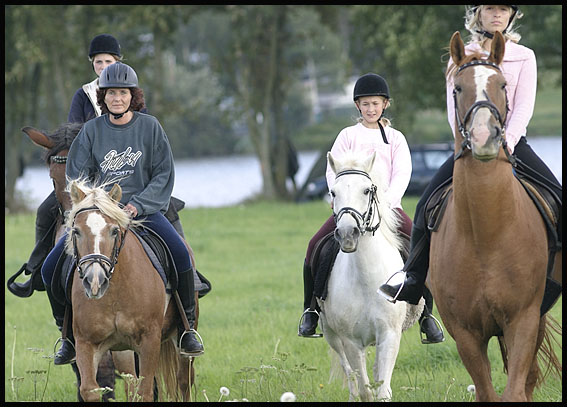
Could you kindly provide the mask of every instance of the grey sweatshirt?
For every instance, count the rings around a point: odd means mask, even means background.
[[[173,157],[167,136],[157,119],[153,116],[134,111],[134,116],[130,122],[124,125],[115,125],[111,123],[108,114],[106,114],[86,122],[72,144],[68,156],[66,171],[67,179],[76,179],[80,177],[87,177],[95,183],[118,181],[122,189],[121,203],[125,205],[129,203],[136,207],[139,215],[150,215],[159,211],[166,213],[174,184],[174,170]]]

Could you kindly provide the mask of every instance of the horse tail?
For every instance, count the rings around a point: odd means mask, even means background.
[[[179,401],[178,392],[177,373],[179,366],[178,352],[173,339],[169,339],[161,343],[160,352],[160,356],[156,376],[158,388],[158,393],[160,397],[160,401],[165,401],[163,395],[167,394],[169,401]]]
[[[558,338],[562,336],[562,330],[558,321],[550,315],[544,314],[540,320],[540,324],[543,325],[544,331],[542,343],[538,351],[538,365],[540,361],[543,365],[543,373],[540,368],[536,381],[536,386],[539,387],[551,372],[558,377],[562,377],[562,365],[556,353],[556,348],[562,349],[562,345]]]
[[[421,298],[418,304],[414,305],[409,303],[406,304],[406,313],[404,321],[402,327],[402,332],[406,331],[418,321],[422,313],[424,308],[425,302],[423,298]]]
[[[562,330],[558,321],[550,315],[545,314],[540,318],[540,328],[543,329],[543,337],[537,353],[537,374],[535,380],[535,386],[540,387],[551,372],[559,378],[562,374],[562,365],[555,350],[557,348],[562,349],[562,346],[556,335],[562,336]],[[498,338],[504,366],[504,372],[508,374],[508,355],[507,348],[505,344],[503,336],[498,336]],[[539,365],[543,363],[543,372]]]

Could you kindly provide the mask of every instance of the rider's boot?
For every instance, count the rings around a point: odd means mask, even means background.
[[[421,317],[419,318],[420,330],[422,334],[422,344],[431,344],[443,342],[445,340],[443,332],[437,319],[433,316],[431,311],[433,308],[433,296],[427,287],[425,286],[423,296],[425,301],[425,305]]]
[[[195,338],[196,330],[194,329],[195,323],[195,293],[193,275],[192,269],[179,273],[178,280],[178,288],[177,290],[186,316],[189,323],[190,330],[186,331],[182,322],[178,329],[180,337],[180,351],[183,356],[201,356],[204,352],[204,346]]]
[[[74,339],[72,335],[72,331],[69,326],[67,333],[67,338],[62,340],[62,345],[59,350],[55,353],[54,360],[54,365],[62,365],[74,362],[75,360],[76,354],[74,346]],[[61,304],[54,298],[49,285],[46,285],[46,292],[52,309],[52,313],[55,319],[56,324],[59,330],[62,331],[64,322],[65,306]],[[70,317],[68,323],[70,326]]]
[[[405,264],[403,269],[406,273],[405,282],[395,285],[383,284],[379,289],[379,293],[386,297],[389,301],[394,302],[397,300],[405,301],[412,304],[417,305],[422,296],[429,263],[429,240],[424,229],[415,224],[413,224],[410,242],[410,251],[408,259]]]
[[[316,332],[319,316],[317,307],[312,305],[313,300],[314,283],[310,265],[305,260],[303,268],[304,292],[304,312],[302,316],[302,320],[298,329],[298,335],[305,337],[321,337],[321,335],[317,335]]]

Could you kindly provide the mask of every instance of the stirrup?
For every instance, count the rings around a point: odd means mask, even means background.
[[[392,297],[383,292],[380,288],[376,291],[381,295],[388,301],[394,304],[395,304],[399,295],[403,289],[405,284],[405,276],[404,279],[400,285],[400,287],[397,292],[395,296]],[[384,284],[384,285],[388,285],[388,283],[396,274],[401,273],[407,274],[407,272],[402,269],[392,274]]]
[[[432,314],[430,314],[422,319],[419,323],[420,327],[420,333],[421,343],[424,344],[429,344],[440,343],[445,341],[445,338],[444,331],[441,324],[437,318]],[[427,318],[432,318],[437,326],[441,332],[443,339],[439,342],[431,342],[427,339],[427,335],[423,332],[422,331],[421,326],[422,328],[422,324]]]
[[[53,348],[53,359],[55,359],[55,356],[57,352],[57,345],[61,342],[66,341],[70,343],[73,348],[75,352],[75,356],[67,363],[74,363],[76,360],[76,350],[75,346],[72,341],[67,338],[63,339],[62,337],[59,337],[56,341]]]
[[[305,317],[306,312],[307,313],[315,313],[319,319],[320,315],[317,310],[313,310],[309,308],[307,308],[302,314],[299,321],[298,326],[298,336],[304,337],[307,338],[318,338],[323,337],[323,333],[316,333],[312,335],[300,335],[299,330]]]
[[[185,330],[180,336],[178,346],[180,351],[180,355],[186,357],[193,357],[200,356],[204,353],[205,349],[204,347],[204,343],[201,336],[200,335],[195,329],[191,328],[189,331]],[[192,331],[195,335],[196,333],[196,338],[198,338],[198,342],[200,342],[203,346],[203,350],[189,353],[190,352],[185,352],[181,347],[181,343],[184,336]]]

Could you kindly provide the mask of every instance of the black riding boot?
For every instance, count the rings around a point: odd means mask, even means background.
[[[421,333],[425,335],[424,339],[422,335],[422,343],[427,344],[431,344],[443,342],[445,339],[443,333],[437,320],[432,314],[433,306],[433,297],[429,289],[425,286],[423,294],[423,297],[425,301],[425,305],[421,316],[419,319],[420,329]]]
[[[392,286],[384,283],[379,289],[380,294],[384,295],[388,300],[394,302],[397,300],[405,301],[416,306],[422,296],[429,263],[429,240],[424,229],[420,228],[414,223],[412,230],[410,242],[410,252],[407,260],[403,268],[406,273],[405,282]]]
[[[316,333],[316,329],[318,322],[319,316],[318,312],[319,310],[313,298],[314,286],[314,282],[310,266],[306,260],[303,267],[304,293],[304,312],[302,316],[302,320],[298,329],[298,335],[305,337],[321,337],[322,335]]]
[[[192,269],[187,271],[179,273],[177,290],[186,316],[189,322],[190,330],[186,331],[182,322],[179,327],[179,334],[181,339],[180,350],[182,355],[187,356],[198,356],[204,353],[203,345],[195,338],[196,331],[194,330],[195,320],[195,293]]]
[[[74,346],[74,339],[72,335],[72,331],[69,326],[67,330],[67,338],[62,341],[62,345],[55,355],[54,360],[54,365],[62,365],[71,363],[75,361],[76,352]],[[63,328],[65,310],[65,306],[58,302],[53,296],[50,286],[46,285],[46,292],[52,309],[52,313],[55,319],[56,325],[61,332]],[[69,318],[69,325],[70,325],[71,318]]]

